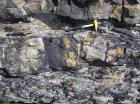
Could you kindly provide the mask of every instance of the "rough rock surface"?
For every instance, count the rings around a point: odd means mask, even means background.
[[[98,63],[104,62],[111,65],[122,65],[131,63],[132,60],[134,60],[133,64],[139,66],[140,62],[139,61],[140,52],[139,39],[139,31],[135,30],[131,30],[118,28],[114,28],[110,30],[102,30],[102,32],[97,33],[89,30],[85,31],[79,31],[72,33],[66,32],[60,28],[60,30],[52,29],[42,22],[34,18],[30,18],[31,23],[19,23],[11,24],[5,27],[5,31],[0,38],[1,42],[0,48],[1,54],[1,67],[8,71],[10,75],[16,76],[25,75],[31,73],[40,69],[53,68],[59,70],[74,69],[78,67],[82,63],[81,59],[90,63],[101,61]],[[52,16],[54,16],[42,14],[37,14],[36,18],[41,18],[41,15],[49,21],[53,20]],[[53,19],[58,19],[55,15]],[[57,22],[63,22],[58,20]],[[125,31],[129,31],[126,34]],[[54,20],[52,24],[55,22]]]
[[[61,104],[140,104],[140,69],[140,28],[138,27],[121,28],[111,27],[110,28],[106,26],[102,27],[96,32],[89,30],[79,30],[68,32],[65,31],[65,28],[69,28],[73,27],[73,24],[78,26],[85,23],[79,21],[74,23],[65,20],[61,17],[54,15],[43,13],[35,13],[33,17],[29,17],[30,22],[27,23],[23,22],[16,22],[2,21],[0,24],[0,102],[36,103]],[[31,9],[32,8],[28,8],[29,13],[33,13]],[[114,0],[118,5],[120,0]],[[29,7],[30,2],[24,7]],[[32,0],[34,2],[38,0]]]
[[[140,74],[139,69],[139,31],[134,29],[129,33],[128,31],[125,35],[122,31],[125,30],[118,28],[114,30],[108,30],[108,29],[98,33],[88,30],[79,30],[75,32],[69,33],[66,32],[58,26],[62,26],[61,28],[66,25],[65,21],[56,16],[45,14],[36,14],[36,16],[29,18],[30,23],[23,23],[23,22],[11,24],[1,24],[1,35],[0,39],[1,45],[1,57],[0,96],[0,101],[5,102],[12,102],[37,103],[39,102],[57,104],[75,104],[79,103],[100,104],[116,103],[131,104],[136,104],[140,103],[139,82],[139,78]]]
[[[23,8],[24,4],[25,6],[25,1],[23,0],[0,0],[0,20],[16,20],[20,19],[18,20],[24,19],[27,14],[26,13],[24,9]]]
[[[140,7],[139,0],[124,0],[124,3],[123,0],[60,0],[62,1],[58,0],[54,1],[55,0],[47,0],[47,11],[52,12],[56,14],[69,17],[74,19],[87,20],[91,20],[96,18],[101,19],[115,18],[116,19],[120,21],[122,21],[122,17],[124,18],[123,21],[124,21],[130,24],[140,23],[140,18],[139,20],[140,12]]]
[[[96,1],[90,0],[1,0],[0,3],[0,19],[3,20],[15,20],[19,19],[20,20],[25,19],[27,15],[29,15],[40,12],[48,12],[63,16],[73,18],[71,19],[84,20],[91,20],[96,18],[99,19],[107,19],[109,18],[116,19],[118,22],[123,21],[129,24],[131,24],[140,23],[140,18],[139,20],[140,12],[140,4],[139,0],[124,0],[124,2],[123,4],[123,0],[94,0]]]
[[[26,5],[25,3],[24,8],[27,13],[27,14],[31,14],[41,12],[47,12],[47,1],[49,0],[27,0]],[[32,8],[31,9],[31,7],[32,7]]]
[[[140,73],[139,69],[133,68],[128,68],[124,66],[122,67],[114,67],[110,68],[106,67],[89,67],[85,66],[79,70],[71,72],[67,72],[57,71],[46,70],[45,72],[38,75],[33,75],[26,77],[22,79],[18,78],[12,79],[8,79],[3,77],[1,78],[0,87],[1,87],[0,92],[0,100],[4,102],[10,102],[14,101],[14,102],[35,103],[40,102],[56,104],[86,104],[84,103],[93,104],[106,104],[110,103],[112,104],[116,103],[131,104],[138,104],[140,99],[139,86],[139,77]]]

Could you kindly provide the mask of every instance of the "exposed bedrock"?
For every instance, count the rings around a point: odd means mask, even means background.
[[[27,14],[25,10],[24,11],[23,7],[25,4],[25,0],[0,0],[0,21],[5,20],[21,20],[25,18]]]
[[[95,16],[99,18],[108,18],[109,16],[118,19],[116,23],[120,23],[122,13],[120,11],[122,2],[119,0],[101,0],[88,0],[90,1],[82,0],[0,0],[0,103],[33,103],[56,104],[140,104],[140,27],[127,27],[121,28],[110,25],[107,21],[104,21],[99,25],[98,32],[91,29],[80,29],[73,31],[66,32],[65,29],[70,29],[74,27],[90,23],[86,21],[78,21],[73,19],[84,20],[93,19]],[[139,23],[139,11],[134,11],[139,9],[139,0],[124,0],[125,8],[127,12],[124,16],[124,20],[128,23]],[[64,19],[62,16],[73,18],[69,21]],[[29,21],[25,23],[25,15]],[[58,15],[53,15],[47,12],[53,13]],[[130,18],[127,17],[129,12]],[[86,7],[90,5],[88,9]]]
[[[11,36],[0,37],[0,41],[1,43],[0,48],[1,54],[0,58],[1,62],[1,68],[5,68],[9,73],[10,75],[17,76],[29,74],[35,73],[33,72],[38,71],[41,69],[44,69],[51,68],[59,70],[68,70],[72,69],[73,70],[79,68],[83,61],[84,61],[90,64],[101,65],[105,64],[108,65],[122,65],[127,64],[139,66],[140,62],[139,58],[140,56],[139,35],[140,34],[133,31],[129,34],[113,32],[107,33],[97,33],[89,31],[84,31],[86,32],[77,32],[73,34],[64,34],[60,32],[62,35],[58,36],[54,34],[53,35],[55,36],[48,36],[50,35],[42,36],[35,36],[37,35],[31,36],[14,36],[15,34],[13,33],[9,35]],[[121,29],[120,29],[120,31],[126,31]]]
[[[99,19],[105,19],[114,18],[119,21],[122,21],[122,17],[124,22],[131,24],[140,23],[140,18],[139,20],[140,13],[140,9],[139,0],[133,0],[135,1],[128,0],[124,0],[126,2],[122,3],[123,0],[81,0],[57,0],[1,0],[0,3],[0,20],[22,20],[26,19],[26,17],[32,14],[42,12],[47,13],[51,13],[66,17],[69,17],[73,19],[82,20],[91,20],[96,18]],[[124,4],[124,6],[121,5]]]
[[[122,21],[122,18],[124,18],[124,20],[126,23],[133,24],[138,23],[140,22],[139,18],[140,14],[140,11],[139,0],[124,0],[124,2],[123,4],[123,0],[60,0],[62,1],[56,0],[57,1],[52,0],[48,0],[47,3],[48,4],[47,7],[48,9],[46,10],[62,16],[66,16],[72,18],[72,19],[89,20],[96,19],[94,18],[103,19],[114,18],[120,21]]]

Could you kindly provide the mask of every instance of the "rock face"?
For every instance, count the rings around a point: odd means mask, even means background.
[[[3,32],[4,34],[5,32],[5,37],[0,37],[1,43],[0,47],[1,53],[1,68],[5,68],[5,70],[7,70],[11,76],[22,76],[30,74],[37,72],[41,69],[45,69],[52,68],[57,70],[61,70],[76,69],[81,66],[82,62],[85,61],[88,63],[95,63],[99,64],[104,63],[112,65],[121,65],[133,63],[133,65],[135,65],[139,66],[140,62],[139,61],[140,52],[139,51],[140,48],[139,43],[139,31],[130,30],[121,28],[114,28],[111,30],[105,30],[99,33],[94,32],[90,31],[85,31],[81,32],[81,31],[73,33],[67,33],[61,30],[57,30],[58,32],[57,34],[52,32],[52,29],[51,31],[44,25],[38,21],[36,21],[30,20],[34,22],[29,23],[12,24],[5,28],[11,28],[11,31]],[[44,33],[44,30],[46,30],[46,33]],[[39,26],[41,26],[42,25],[41,29]],[[44,17],[42,18],[46,18],[48,17]],[[37,34],[39,33],[40,35]]]
[[[48,3],[48,7],[52,8],[51,10],[55,13],[59,15],[70,17],[74,19],[79,19],[86,20],[95,18],[95,17],[103,19],[101,18],[109,18],[109,14],[107,13],[111,13],[109,12],[113,9],[112,7],[108,2],[108,4],[104,2],[104,0],[100,2],[101,1],[95,0],[96,1],[88,0],[64,0],[60,1],[56,0],[58,1],[49,0]],[[52,5],[50,4],[51,2],[52,4]],[[54,5],[54,7],[51,6]],[[50,10],[49,8],[48,10]]]
[[[14,20],[26,18],[24,17],[27,15],[23,8],[24,3],[25,4],[24,0],[0,0],[0,20]]]
[[[128,104],[139,103],[139,95],[140,97],[139,90],[139,69],[135,68],[119,67],[110,67],[112,68],[104,67],[94,67],[94,66],[89,68],[85,67],[84,67],[79,70],[72,72],[69,71],[64,73],[65,72],[59,71],[54,71],[48,70],[38,75],[31,75],[22,79],[18,78],[10,78],[10,79],[3,77],[1,77],[0,86],[1,87],[0,92],[0,100],[4,102],[37,103],[50,103],[63,104],[61,103],[68,104],[74,104],[87,103],[91,104],[95,103],[101,104],[116,103],[123,103]]]
[[[73,19],[82,20],[92,20],[96,18],[97,19],[115,19],[119,21],[123,21],[129,24],[131,24],[140,23],[139,16],[140,10],[139,1],[137,0],[133,1],[129,0],[124,0],[124,2],[123,4],[123,0],[119,1],[113,0],[94,0],[96,1],[90,0],[60,0],[62,1],[56,0],[57,1],[51,0],[7,0],[1,0],[0,3],[1,7],[0,8],[0,20],[13,20],[22,19],[26,17],[24,16],[30,15],[35,13],[44,12],[48,12],[52,13],[66,17],[69,17]]]
[[[71,68],[76,68],[77,62],[77,57],[75,48],[71,42],[68,37],[52,38],[42,38],[44,37],[36,38],[30,38],[22,37],[18,36],[20,37],[9,37],[1,38],[1,68],[3,68],[12,76],[23,76],[25,75],[34,73],[35,71],[39,71],[39,69],[43,69],[52,68],[59,70]]]
[[[44,51],[44,46],[42,46],[42,44],[45,45],[42,42],[41,38],[27,39],[27,40],[24,38],[16,38],[8,37],[10,38],[5,37],[7,38],[1,38],[2,43],[1,44],[1,67],[6,69],[10,75],[15,76],[22,76],[28,73],[32,73],[33,70],[37,70],[37,69],[42,66],[40,65],[41,61],[39,60],[42,55]]]
[[[24,6],[24,8],[27,13],[27,14],[31,14],[40,12],[44,12],[47,11],[47,0],[28,0]]]
[[[2,22],[0,22],[0,102],[33,103],[62,104],[140,104],[140,83],[139,79],[140,73],[139,67],[140,67],[140,27],[134,27],[120,28],[111,26],[108,22],[103,21],[103,22],[97,32],[90,29],[84,30],[80,29],[68,32],[64,30],[67,28],[73,28],[74,25],[78,26],[85,23],[80,21],[70,22],[59,16],[41,12],[51,11],[59,15],[66,16],[74,19],[85,20],[94,18],[94,16],[108,18],[111,12],[118,13],[114,8],[118,8],[120,14],[120,0],[113,0],[113,7],[110,0],[95,0],[91,3],[93,0],[85,1],[87,0],[62,0],[58,2],[55,0],[26,0],[26,2],[21,0],[0,0],[0,10],[4,13],[0,15]],[[7,20],[11,21],[23,18],[24,16],[22,11],[25,10],[28,15],[35,14],[27,18],[31,22],[26,22],[22,21],[18,22],[7,22]],[[133,10],[134,4],[137,9],[139,1],[133,0],[135,1],[125,0],[125,10],[127,6]],[[121,15],[112,15],[112,17],[120,19]],[[93,4],[89,5],[88,12],[86,12],[88,4]],[[103,11],[98,7],[102,7],[105,6]],[[138,22],[134,16],[133,20]],[[14,12],[17,10],[22,10],[19,12]],[[94,11],[96,7],[98,11]]]
[[[69,17],[73,19],[87,20],[91,20],[96,18],[100,19],[104,19],[113,18],[118,19],[120,22],[124,17],[124,21],[131,24],[139,23],[140,22],[139,17],[140,9],[139,4],[139,0],[133,0],[135,1],[128,0],[124,0],[124,2],[123,4],[123,0],[60,0],[62,1],[56,0],[57,1],[52,0],[48,0],[47,2],[48,6],[47,5],[48,9],[47,10],[59,15]]]

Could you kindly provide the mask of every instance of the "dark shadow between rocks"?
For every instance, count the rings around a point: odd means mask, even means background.
[[[100,60],[97,60],[93,62],[88,61],[89,65],[90,66],[103,67],[111,67],[115,66],[111,64]]]
[[[15,32],[13,33],[9,33],[5,36],[27,36],[22,32]]]
[[[127,0],[128,4],[130,5],[134,5],[138,4],[138,1],[136,0]]]
[[[4,76],[6,78],[23,78],[25,76],[12,76],[8,71],[6,68],[0,68],[0,75]]]
[[[129,61],[130,60],[129,62],[128,60],[127,67],[132,67],[140,69],[140,63],[139,59],[140,61],[140,56],[136,58],[134,57],[129,57]]]
[[[35,14],[31,14],[31,17],[35,18],[41,21],[47,25],[48,26],[52,28],[53,29],[62,29],[60,28],[64,26],[64,21],[61,21],[60,18],[55,15],[46,13],[33,13]]]
[[[90,22],[88,21],[75,20],[68,17],[65,17],[49,13],[35,13],[30,15],[31,17],[32,15],[32,17],[37,19],[45,23],[45,24],[53,29],[64,29],[65,26],[71,27],[75,27],[80,26],[83,24],[86,24]]]
[[[53,29],[59,30],[60,29],[65,29],[66,27],[71,28],[75,28],[79,27],[83,25],[91,24],[92,22],[92,20],[86,20],[88,21],[83,20],[79,20],[73,19],[72,18],[58,15],[49,13],[33,13],[35,14],[30,14],[30,16],[39,20],[46,24],[48,26],[52,28]],[[128,24],[124,22],[118,20],[114,18],[111,18],[107,19],[100,19],[99,21],[101,22],[106,21],[110,23],[115,27],[119,28],[123,28],[126,27],[124,28],[134,27],[134,25],[132,24]],[[86,28],[91,30],[93,29],[91,28]],[[128,15],[128,13],[125,13],[125,15]]]

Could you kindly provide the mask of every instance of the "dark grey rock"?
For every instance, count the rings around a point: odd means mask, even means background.
[[[96,18],[101,19],[107,19],[114,18],[120,21],[122,21],[122,17],[124,18],[123,20],[127,23],[132,24],[139,23],[140,21],[138,18],[139,16],[139,12],[140,10],[139,5],[139,1],[135,0],[135,1],[128,0],[124,2],[124,11],[122,8],[123,0],[113,0],[107,1],[105,0],[101,1],[95,0],[97,1],[87,0],[65,0],[57,1],[59,0],[54,1],[52,0],[48,0],[47,3],[48,12],[52,12],[52,13],[66,17],[70,17],[70,18],[78,20],[92,20]]]

